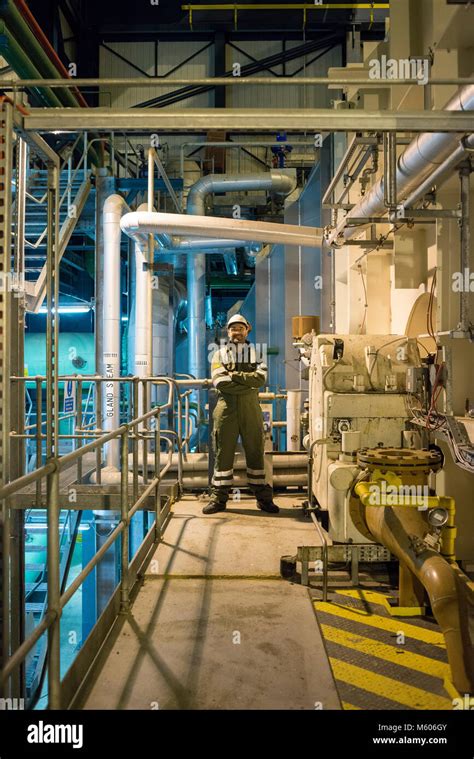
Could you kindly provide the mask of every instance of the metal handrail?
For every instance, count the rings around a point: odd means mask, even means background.
[[[5,685],[14,671],[24,660],[44,632],[48,630],[48,645],[49,649],[48,668],[49,709],[61,709],[60,647],[60,619],[62,610],[111,545],[123,533],[121,544],[121,577],[120,581],[121,611],[128,609],[130,588],[128,580],[129,564],[129,551],[128,528],[132,517],[153,491],[155,491],[155,541],[159,540],[161,532],[160,515],[161,508],[160,485],[164,475],[172,465],[173,444],[168,438],[164,437],[168,445],[168,462],[161,467],[161,442],[160,413],[167,408],[173,408],[173,392],[178,394],[178,432],[168,431],[176,435],[178,442],[178,451],[180,459],[182,454],[182,411],[181,396],[177,382],[169,378],[157,378],[141,378],[143,382],[164,383],[169,385],[168,402],[155,407],[130,421],[65,455],[51,459],[43,466],[30,473],[22,476],[0,488],[0,499],[5,499],[13,495],[26,486],[47,477],[47,501],[48,535],[47,557],[48,575],[48,597],[45,615],[39,624],[7,661],[1,673],[1,683]],[[103,545],[65,592],[61,596],[59,582],[59,546],[57,529],[60,512],[59,505],[59,474],[74,462],[81,460],[88,453],[100,449],[107,443],[117,438],[121,439],[121,520]],[[155,476],[130,508],[129,504],[128,459],[129,442],[132,438],[138,440],[142,433],[138,428],[152,419],[157,419],[154,430],[155,444]],[[105,378],[95,377],[81,377],[81,381],[134,381],[139,378]],[[24,377],[11,377],[17,381],[29,381]],[[144,435],[151,431],[145,428]],[[36,377],[37,382],[44,378]]]

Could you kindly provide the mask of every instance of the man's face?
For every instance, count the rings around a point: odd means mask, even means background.
[[[245,324],[241,323],[235,323],[230,325],[227,330],[229,341],[236,343],[244,343],[249,332],[249,328]]]

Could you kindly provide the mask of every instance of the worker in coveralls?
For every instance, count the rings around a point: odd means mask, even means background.
[[[255,347],[246,340],[252,327],[243,315],[235,314],[227,323],[228,342],[215,352],[212,358],[211,372],[213,384],[217,391],[218,399],[213,415],[215,456],[214,472],[211,482],[211,500],[203,509],[203,514],[211,514],[225,510],[233,480],[233,470],[235,450],[239,434],[243,444],[246,460],[248,485],[256,498],[258,507],[262,510],[271,513],[276,513],[280,510],[273,500],[273,488],[265,482],[264,459],[264,438],[263,419],[258,397],[258,389],[267,383],[267,365],[257,360]]]

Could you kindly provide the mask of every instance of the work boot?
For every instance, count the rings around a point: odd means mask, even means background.
[[[279,511],[279,507],[272,501],[267,501],[263,502],[261,501],[257,501],[257,506],[259,509],[268,513],[278,513]]]
[[[203,507],[202,512],[204,514],[211,514],[227,510],[226,509],[226,505],[215,501],[210,501],[207,505]]]

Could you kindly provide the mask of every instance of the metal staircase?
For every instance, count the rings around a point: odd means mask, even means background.
[[[27,165],[25,195],[24,200],[25,212],[24,235],[24,264],[26,307],[28,311],[37,312],[42,305],[46,292],[47,203],[47,192],[48,172],[46,168],[31,167]],[[63,160],[59,174],[59,214],[60,218],[59,259],[63,256],[82,213],[91,189],[90,171],[87,167],[84,152],[74,168],[72,162],[77,141],[67,149],[67,157]],[[13,206],[18,202],[17,187],[13,186]],[[13,240],[14,245],[14,228],[12,224]]]

